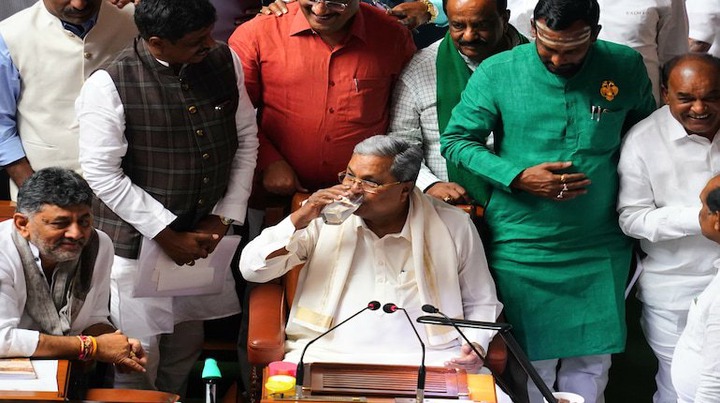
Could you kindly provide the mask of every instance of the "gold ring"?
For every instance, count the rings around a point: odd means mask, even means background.
[[[560,178],[560,182],[563,183],[565,183],[565,174],[562,174]]]

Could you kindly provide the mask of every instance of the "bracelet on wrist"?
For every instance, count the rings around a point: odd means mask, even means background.
[[[95,355],[97,348],[97,341],[93,336],[89,336],[80,335],[76,337],[80,340],[81,346],[80,352],[78,356],[78,360],[87,361],[93,359]]]

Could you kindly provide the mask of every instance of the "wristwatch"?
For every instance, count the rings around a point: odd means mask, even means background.
[[[428,0],[418,0],[421,2],[425,4],[427,8],[427,12],[429,13],[430,17],[428,23],[434,23],[437,18],[438,14],[438,10],[432,2]]]
[[[227,226],[232,225],[235,221],[234,219],[228,218],[224,216],[220,215],[219,217],[222,224]]]

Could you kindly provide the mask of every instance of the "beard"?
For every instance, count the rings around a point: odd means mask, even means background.
[[[66,238],[62,238],[54,243],[47,242],[36,234],[33,234],[30,241],[37,247],[40,252],[40,255],[47,257],[58,263],[77,259],[80,255],[87,241],[86,239],[74,240]],[[71,249],[66,249],[65,246],[75,246]]]

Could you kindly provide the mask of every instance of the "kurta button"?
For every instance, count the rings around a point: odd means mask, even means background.
[[[334,86],[335,86],[335,82],[334,81],[330,81],[329,84],[331,87]]]
[[[198,129],[197,131],[196,129],[196,135],[200,137],[204,136],[204,131],[202,129]]]
[[[202,206],[204,203],[204,198],[203,200],[202,198],[198,200],[197,203],[198,205]]]
[[[328,111],[330,112],[328,113],[334,113],[334,108],[330,107]]]
[[[204,177],[203,179],[203,183],[206,184],[210,182],[210,178],[208,177]]]
[[[84,54],[84,58],[87,59],[91,59],[92,57],[92,53],[89,52],[85,52]]]
[[[193,114],[197,113],[197,109],[196,106],[191,106],[188,108],[188,112],[191,114]]]
[[[202,156],[202,158],[206,160],[210,159],[210,155],[208,153],[204,153]]]

